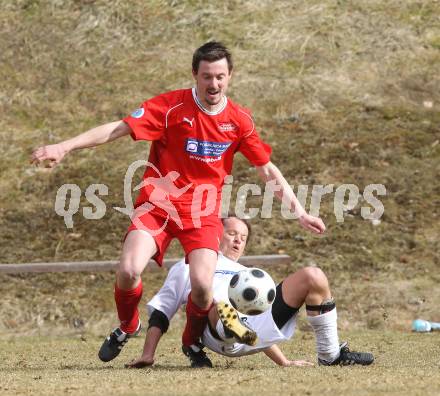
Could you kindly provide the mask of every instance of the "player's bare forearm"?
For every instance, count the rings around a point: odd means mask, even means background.
[[[160,328],[155,326],[153,326],[148,328],[142,354],[139,358],[134,359],[129,363],[124,366],[130,368],[141,368],[153,365],[155,360],[155,352],[158,344],[163,334]]]
[[[288,361],[289,361],[277,345],[273,345],[269,347],[263,350],[263,351],[266,355],[268,357],[275,363],[280,366],[284,366],[287,365]]]
[[[295,367],[313,366],[313,363],[303,360],[291,360],[287,359],[283,353],[277,345],[273,345],[263,350],[263,351],[268,357],[278,365],[284,367],[290,367],[297,366]]]
[[[34,150],[31,156],[31,163],[39,164],[44,161],[48,161],[47,167],[52,167],[58,164],[63,159],[65,155],[74,150],[90,147],[94,147],[114,140],[120,137],[130,134],[131,130],[129,126],[124,121],[115,121],[91,129],[75,137],[59,143],[40,147]]]
[[[143,354],[145,356],[150,356],[154,361],[154,357],[156,349],[163,334],[161,329],[159,327],[153,326],[148,328],[144,345]]]
[[[274,195],[288,207],[297,217],[301,225],[305,228],[313,232],[320,234],[325,231],[325,225],[321,219],[307,214],[294,193],[291,187],[280,171],[272,162],[269,162],[265,165],[256,167],[258,173],[260,177],[265,183],[270,182],[274,182]]]
[[[289,204],[291,209],[294,210],[298,218],[302,216],[306,212],[298,200],[292,189],[284,177],[279,169],[271,162],[270,162],[265,165],[257,167],[257,171],[261,179],[266,183],[272,181],[276,182],[275,186],[274,194],[280,201],[285,200],[285,202]]]
[[[131,130],[129,126],[124,121],[114,121],[91,129],[73,138],[63,142],[63,144],[68,152],[78,149],[93,147],[109,142],[126,135],[130,134]]]

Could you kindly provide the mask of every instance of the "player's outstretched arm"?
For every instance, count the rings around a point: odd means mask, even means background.
[[[190,291],[189,267],[185,264],[185,260],[182,260],[172,266],[162,287],[147,304],[148,310],[150,312],[149,327],[147,332],[143,350],[141,356],[132,360],[131,362],[126,364],[125,367],[130,368],[141,368],[153,365],[155,360],[155,351],[163,335],[167,332],[169,324],[179,308],[187,302],[187,297]]]
[[[296,215],[302,227],[316,233],[320,234],[325,231],[325,226],[323,222],[320,218],[307,214],[306,212],[298,200],[292,189],[280,171],[271,161],[264,165],[256,167],[258,173],[261,179],[266,183],[271,181],[275,182],[275,188],[274,193],[277,198],[285,203]]]
[[[152,326],[148,328],[146,336],[142,353],[140,357],[134,359],[130,362],[124,365],[127,368],[142,368],[150,366],[154,364],[155,358],[155,352],[161,338],[163,334],[162,329],[156,326]]]
[[[273,345],[269,347],[263,350],[263,351],[266,355],[267,356],[278,365],[283,367],[302,366],[313,366],[313,363],[307,361],[301,360],[292,360],[287,359],[283,353],[277,345]]]
[[[71,151],[84,148],[97,146],[114,140],[120,137],[131,134],[131,129],[124,121],[115,121],[91,129],[75,137],[59,143],[57,144],[42,146],[34,150],[31,156],[31,163],[38,164],[44,161],[48,161],[46,167],[51,168],[55,166]]]

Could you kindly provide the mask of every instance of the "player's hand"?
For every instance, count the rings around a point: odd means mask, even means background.
[[[146,367],[151,366],[154,364],[154,358],[152,358],[145,356],[146,357],[142,356],[140,358],[134,359],[129,363],[125,364],[125,368],[142,368]]]
[[[299,221],[302,227],[315,233],[320,234],[324,233],[326,228],[323,222],[320,218],[305,213],[299,217]]]
[[[288,360],[281,366],[286,367],[302,367],[309,366],[313,366],[315,365],[311,362],[303,360]]]
[[[61,161],[67,153],[67,151],[62,143],[50,145],[40,147],[36,149],[32,153],[30,162],[33,164],[38,165],[43,161],[47,161],[45,165],[46,168],[52,168],[60,163]]]

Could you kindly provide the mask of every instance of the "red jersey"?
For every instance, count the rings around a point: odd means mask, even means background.
[[[123,119],[130,127],[132,131],[131,135],[134,140],[147,140],[152,142],[148,161],[155,167],[147,166],[144,176],[145,185],[141,191],[135,206],[147,202],[155,189],[174,184],[169,191],[169,200],[182,207],[191,202],[194,189],[203,184],[213,185],[217,191],[217,199],[219,199],[225,176],[231,173],[234,154],[239,150],[254,166],[262,166],[270,161],[271,148],[260,139],[249,112],[225,97],[223,106],[217,112],[210,112],[203,108],[193,88],[164,93],[146,101],[129,116]],[[161,181],[150,183],[153,178],[161,178]]]

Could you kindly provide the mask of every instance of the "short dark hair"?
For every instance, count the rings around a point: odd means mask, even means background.
[[[227,217],[222,217],[221,220],[223,225],[225,225],[225,221],[232,218],[235,218],[239,220],[245,224],[248,230],[248,234],[247,239],[248,242],[251,235],[252,229],[250,222],[247,219],[241,218],[235,215],[229,214],[228,213]]]
[[[231,73],[233,66],[232,56],[228,49],[221,42],[211,41],[206,43],[200,47],[195,51],[193,55],[192,66],[193,72],[197,74],[199,67],[201,61],[215,62],[224,58],[227,60],[229,73]]]

